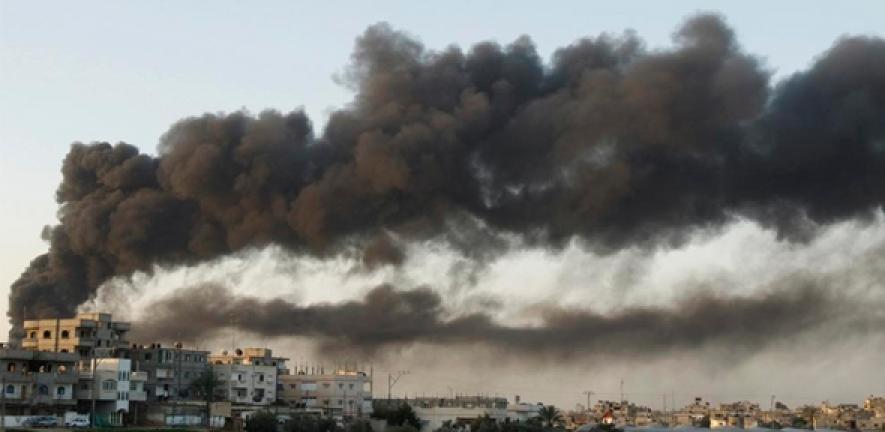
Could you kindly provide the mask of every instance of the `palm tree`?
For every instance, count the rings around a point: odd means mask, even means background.
[[[560,412],[556,407],[552,405],[547,405],[549,406],[544,406],[539,409],[539,416],[543,421],[545,426],[549,428],[553,427],[554,423],[558,423],[562,420],[562,416]]]
[[[205,369],[200,376],[191,383],[191,389],[197,396],[202,397],[205,402],[205,407],[207,423],[207,427],[211,426],[210,411],[210,406],[213,401],[217,389],[221,383],[210,364]]]

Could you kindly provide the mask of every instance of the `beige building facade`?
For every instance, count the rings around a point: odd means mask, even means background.
[[[73,318],[65,318],[30,320],[25,320],[23,324],[24,336],[21,342],[22,348],[29,350],[68,353],[78,354],[81,358],[104,357],[118,357],[121,351],[128,349],[127,334],[130,329],[130,323],[112,321],[111,314],[103,313],[81,313]]]
[[[319,408],[327,415],[340,418],[346,417],[353,418],[360,418],[368,416],[372,411],[371,378],[365,373],[360,371],[338,370],[331,373],[308,374],[304,372],[288,375],[279,375],[280,389],[278,398],[292,407],[301,408]]]

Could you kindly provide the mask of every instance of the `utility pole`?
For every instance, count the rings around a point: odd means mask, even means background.
[[[91,410],[90,421],[93,428],[96,426],[95,421],[95,416],[97,393],[97,368],[100,363],[102,359],[100,358],[92,358],[92,377],[91,406]]]
[[[0,379],[0,396],[0,432],[5,432],[5,428],[6,398],[5,396],[6,392],[6,384],[5,375],[4,373]]]
[[[622,378],[620,381],[620,402],[623,402],[624,400],[624,393],[623,391],[624,381]]]
[[[583,392],[587,397],[587,403],[586,410],[588,414],[588,417],[591,410],[591,398],[595,393],[592,391],[588,390]]]
[[[402,376],[410,374],[408,370],[401,370],[396,372],[395,376],[389,373],[388,376],[388,407],[392,396],[392,388],[398,381]]]

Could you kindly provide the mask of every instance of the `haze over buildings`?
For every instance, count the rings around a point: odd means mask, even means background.
[[[359,35],[339,79],[354,95],[321,120],[297,108],[297,95],[280,111],[189,114],[163,134],[157,148],[99,142],[73,145],[62,163],[58,223],[42,232],[47,243],[11,287],[9,313],[13,325],[27,318],[70,316],[79,309],[111,309],[136,321],[140,339],[199,341],[200,348],[228,346],[230,338],[262,336],[322,355],[385,363],[392,357],[426,368],[415,383],[451,381],[432,377],[439,372],[477,385],[468,375],[484,368],[499,372],[484,379],[541,390],[532,381],[552,381],[594,370],[581,385],[612,388],[610,376],[631,375],[652,401],[679,383],[711,388],[724,370],[733,393],[761,383],[785,387],[821,373],[850,351],[855,372],[818,381],[812,399],[829,384],[856,395],[882,391],[863,386],[885,377],[877,365],[885,336],[883,277],[885,138],[885,40],[865,33],[826,41],[796,74],[774,75],[773,67],[741,42],[746,35],[725,16],[703,13],[672,21],[673,42],[646,41],[641,34],[614,28],[590,29],[541,55],[531,36],[430,48],[395,23],[371,25]],[[779,371],[772,380],[764,367]]]

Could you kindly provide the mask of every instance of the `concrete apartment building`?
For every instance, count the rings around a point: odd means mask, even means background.
[[[247,348],[243,350],[238,349],[231,353],[225,351],[217,355],[209,355],[209,362],[221,381],[221,391],[228,400],[235,404],[261,406],[270,405],[276,401],[278,376],[289,371],[284,363],[289,359],[281,357],[273,357],[272,350],[265,348]]]
[[[330,373],[299,371],[295,374],[278,376],[280,387],[278,398],[294,408],[320,408],[325,415],[338,418],[360,418],[368,416],[372,411],[371,379],[365,372],[345,369],[339,369]]]
[[[146,373],[145,392],[148,401],[166,401],[180,399],[191,399],[190,389],[194,380],[207,370],[208,365],[209,351],[182,348],[180,345],[170,346],[164,346],[158,343],[147,345],[133,345],[130,350],[133,371]]]
[[[60,415],[75,408],[77,403],[74,393],[78,380],[77,362],[80,358],[75,353],[43,352],[12,348],[2,344],[0,352],[0,387],[4,393],[6,415],[48,414]]]
[[[122,415],[130,411],[130,402],[145,401],[144,383],[147,375],[142,372],[131,372],[131,359],[113,358],[95,358],[86,363],[82,363],[79,372],[80,382],[75,395],[79,402],[78,411],[87,412],[91,411],[93,399],[95,403],[95,412],[110,425],[122,424]]]
[[[23,324],[24,335],[21,344],[22,348],[29,350],[73,353],[78,354],[81,358],[104,357],[120,357],[128,349],[127,334],[131,326],[128,322],[113,322],[111,314],[104,313],[81,313],[73,318],[63,319],[59,318],[51,319],[25,320]]]

